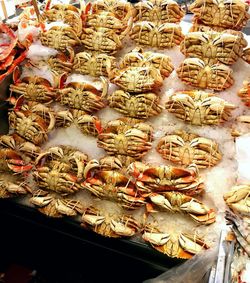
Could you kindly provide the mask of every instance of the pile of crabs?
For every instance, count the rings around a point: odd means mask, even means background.
[[[239,30],[246,24],[248,17],[246,5],[240,0],[215,2],[207,0],[195,1],[191,8],[195,16],[193,30],[184,37],[178,24],[185,14],[182,9],[174,0],[151,0],[139,2],[133,6],[128,1],[98,0],[79,7],[62,4],[51,5],[48,0],[38,25],[33,19],[33,24],[39,27],[38,39],[42,46],[56,50],[55,54],[40,60],[29,59],[13,70],[13,82],[10,86],[11,96],[8,100],[12,105],[9,115],[10,134],[0,136],[0,197],[5,198],[26,195],[33,206],[46,215],[52,217],[81,216],[81,225],[107,237],[130,237],[138,235],[157,250],[169,256],[187,259],[210,246],[203,237],[184,228],[179,231],[163,229],[154,216],[160,212],[181,214],[200,226],[213,224],[216,219],[215,209],[202,202],[205,191],[204,181],[199,171],[216,166],[221,161],[223,154],[216,141],[185,130],[178,130],[166,134],[157,140],[149,119],[167,111],[191,126],[220,126],[229,120],[236,106],[215,95],[202,90],[208,89],[220,91],[230,87],[234,83],[230,67],[240,57],[247,59],[246,42]],[[84,137],[91,136],[99,148],[103,149],[104,156],[98,160],[90,157],[84,152],[72,146],[62,145],[46,146],[60,128],[76,127]],[[165,79],[173,73],[174,67],[169,56],[145,48],[167,49],[180,44],[180,51],[187,57],[176,71],[181,81],[195,88],[176,92],[163,105],[161,91]],[[235,206],[240,210],[249,209],[249,192],[243,194],[235,189],[230,196],[224,196],[228,205]],[[123,117],[104,123],[98,115],[103,108],[113,109]],[[144,158],[151,150],[156,150],[166,162],[158,165],[145,162]],[[130,36],[136,46],[123,56],[117,55]],[[249,107],[249,90],[244,88],[238,93]],[[34,71],[46,67],[46,77]],[[113,210],[107,209],[103,203],[115,206]],[[32,36],[25,39],[32,46]],[[78,196],[84,192],[87,201]],[[110,94],[110,85],[115,86],[115,90]],[[207,12],[217,16],[207,18]]]

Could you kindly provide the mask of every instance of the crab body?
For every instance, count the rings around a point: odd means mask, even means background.
[[[222,63],[227,65],[231,65],[236,62],[238,58],[242,56],[243,52],[243,48],[246,47],[247,43],[243,36],[239,34],[227,31],[223,32],[208,31],[206,32],[191,32],[186,35],[180,46],[181,52],[187,57],[193,57],[201,59],[207,63],[211,64]]]
[[[82,216],[82,226],[86,227],[103,236],[108,237],[116,238],[123,237],[130,237],[134,235],[139,231],[140,227],[138,223],[132,216],[124,215],[119,215],[112,213],[105,212],[90,205],[84,212]]]
[[[110,76],[110,78],[111,82],[117,85],[124,90],[130,92],[135,93],[146,92],[158,89],[162,86],[163,82],[163,79],[160,73],[157,69],[149,67],[127,67],[127,68],[119,70],[114,70]]]
[[[154,166],[146,165],[141,162],[134,162],[128,167],[128,171],[136,180],[136,185],[139,192],[143,195],[147,195],[153,192],[160,192],[177,191],[183,193],[187,195],[193,195],[198,194],[202,192],[204,188],[203,182],[199,176],[198,168],[193,164],[186,168],[187,169],[178,168],[166,165],[158,166]]]
[[[186,58],[181,64],[177,70],[178,77],[186,84],[196,87],[204,89],[211,89],[215,90],[220,91],[224,90],[232,86],[234,82],[232,69],[227,66],[223,64],[219,64],[207,65],[203,60],[196,58]]]
[[[136,11],[135,18],[134,16],[135,21],[148,21],[156,23],[176,23],[180,22],[184,15],[184,11],[182,9],[178,4],[178,3],[172,0],[149,0],[145,1],[141,1],[137,3],[134,6]]]
[[[102,76],[106,76],[106,78],[111,71],[111,70],[115,68],[115,57],[107,55],[108,54],[93,54],[86,52],[81,52],[77,54],[76,55],[74,59],[73,70],[83,75],[89,75],[97,77]]]
[[[169,233],[171,232],[165,233],[161,232],[159,229],[148,226],[145,230],[142,236],[145,241],[150,243],[154,249],[162,253],[167,255],[172,258],[177,258],[188,259],[200,252],[209,248],[209,247],[204,241],[204,240],[195,235],[184,233]]]
[[[219,0],[215,1],[211,0],[198,0],[193,3],[189,6],[190,11],[194,14],[194,18],[199,20],[202,24],[213,27],[220,27],[226,29],[240,30],[246,25],[249,18],[249,14],[248,12],[249,8],[247,3],[241,0]]]
[[[174,113],[176,117],[194,125],[218,125],[223,122],[227,121],[230,118],[232,109],[235,109],[235,106],[218,97],[211,93],[207,93],[202,91],[185,91],[183,92],[178,92],[171,96],[169,100],[166,104],[166,108],[170,113]]]
[[[164,54],[149,51],[145,52],[140,48],[135,48],[130,52],[125,55],[122,59],[119,64],[121,69],[124,69],[131,66],[132,67],[147,67],[154,68],[158,69],[163,77],[168,77],[172,72],[174,68],[171,61],[170,57]]]
[[[192,134],[185,132],[180,131],[174,134],[165,136],[166,137],[161,138],[157,146],[157,150],[163,157],[163,158],[179,164],[188,166],[193,163],[197,165],[197,167],[201,168],[205,168],[214,166],[221,160],[222,156],[217,143],[212,140]]]
[[[77,35],[74,30],[70,27],[66,26],[53,26],[48,30],[41,33],[40,38],[42,44],[48,47],[56,49],[63,52],[67,51],[68,48],[71,48],[76,46],[80,44],[80,41]]]
[[[180,26],[173,23],[165,23],[158,26],[153,23],[149,22],[138,22],[134,24],[130,34],[131,39],[135,41],[139,45],[155,47],[162,49],[167,48],[171,48],[175,46],[180,44],[184,37],[181,30]]]
[[[98,89],[92,85],[87,83],[83,83],[73,82],[67,84],[61,89],[59,91],[60,102],[64,105],[74,109],[82,110],[90,114],[99,110],[105,107],[105,104],[103,99],[106,95],[108,90],[108,85],[107,81],[103,78],[103,87],[102,91]]]
[[[127,92],[121,90],[117,90],[112,94],[108,98],[109,106],[122,113],[123,115],[135,118],[142,119],[146,119],[152,116],[159,115],[163,108],[159,103],[159,98],[156,94],[152,93],[142,93],[144,94],[131,95]]]
[[[99,198],[113,200],[117,201],[123,208],[128,209],[136,209],[140,207],[145,205],[145,198],[138,196],[134,183],[128,178],[124,175],[116,170],[110,171],[112,170],[102,169],[97,172],[91,177],[86,180],[81,186],[89,191]]]
[[[131,156],[136,159],[139,159],[147,153],[151,149],[152,145],[151,141],[152,139],[152,128],[148,125],[144,123],[138,123],[133,126],[129,126],[126,122],[120,120],[116,120],[108,123],[103,131],[98,137],[98,146],[106,150],[109,155],[126,155]]]
[[[156,210],[158,208],[162,210],[174,213],[179,212],[188,214],[192,219],[201,224],[210,224],[215,222],[215,214],[214,210],[209,208],[204,204],[197,199],[178,192],[165,192],[160,194],[152,193],[149,197],[154,206],[156,206]]]

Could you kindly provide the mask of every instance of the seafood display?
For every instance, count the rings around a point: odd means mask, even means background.
[[[237,123],[250,124],[250,105],[248,69],[250,60],[247,38],[241,31],[249,19],[248,6],[243,0],[195,0],[190,9],[194,14],[192,31],[183,33],[181,22],[185,14],[181,6],[174,0],[143,0],[133,4],[125,0],[97,0],[90,2],[79,1],[80,5],[55,3],[48,0],[40,16],[29,25],[29,14],[26,18],[24,30],[18,25],[15,32],[6,24],[0,24],[0,38],[4,40],[0,47],[0,83],[7,76],[13,73],[7,101],[10,105],[8,112],[9,133],[0,136],[0,198],[18,197],[46,216],[54,218],[69,217],[83,227],[107,238],[132,238],[170,258],[189,259],[214,245],[217,239],[221,224],[216,221],[224,213],[235,234],[236,241],[244,244],[243,253],[249,254],[248,239],[239,229],[240,218],[249,217],[249,184],[240,184],[235,145],[238,137],[250,132],[235,128]],[[32,32],[24,37],[18,33],[26,31],[27,27],[32,27]],[[226,214],[226,206],[232,211]]]

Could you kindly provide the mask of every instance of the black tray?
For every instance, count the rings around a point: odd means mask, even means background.
[[[54,219],[47,217],[30,207],[22,205],[13,200],[2,200],[0,202],[0,219],[1,231],[0,235],[1,249],[0,266],[9,262],[21,263],[37,270],[43,273],[47,273],[54,278],[53,283],[60,282],[60,283],[91,282],[141,282],[146,279],[153,278],[170,268],[180,263],[180,261],[171,259],[156,251],[146,244],[137,242],[129,239],[117,239],[105,238],[83,228],[78,223],[66,218],[58,219]],[[114,275],[114,273],[119,274],[119,278]]]

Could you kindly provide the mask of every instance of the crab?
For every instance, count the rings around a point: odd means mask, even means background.
[[[124,30],[126,29],[128,22],[126,22],[117,18],[114,14],[108,11],[99,11],[98,13],[88,14],[86,18],[86,24],[85,22],[86,27],[89,27],[95,29],[101,28],[105,28],[116,31],[115,32],[115,33],[119,34]]]
[[[82,216],[82,221],[81,225],[86,228],[93,230],[94,232],[106,237],[118,238],[121,237],[131,237],[137,233],[140,229],[140,225],[132,216],[124,214],[119,215],[113,212],[109,212],[102,209],[95,208],[94,206],[90,206],[86,208]]]
[[[67,50],[63,52],[58,52],[55,56],[51,56],[47,61],[46,63],[48,64],[51,69],[51,71],[60,76],[61,75],[65,73],[71,73],[71,72],[73,68],[74,56],[75,56],[74,51],[72,48],[67,48]]]
[[[238,95],[242,100],[243,103],[248,107],[250,107],[250,81],[244,81],[243,83],[243,87],[239,90]]]
[[[75,31],[77,35],[80,35],[82,31],[82,23],[81,14],[79,10],[76,6],[67,4],[56,4],[51,7],[50,8],[51,0],[49,0],[45,6],[44,12],[42,16],[48,21],[51,22],[56,22],[61,21],[69,25]]]
[[[15,105],[13,110],[9,114],[9,119],[10,127],[19,135],[25,139],[33,143],[38,146],[47,141],[48,137],[48,133],[54,129],[55,123],[55,118],[52,110],[42,104],[36,103],[22,104],[23,98],[24,97],[20,97],[17,101]]]
[[[67,84],[62,83],[62,84],[58,92],[59,98],[60,103],[68,107],[84,111],[89,114],[97,111],[105,107],[104,99],[107,94],[108,90],[108,83],[105,78],[101,77],[102,87],[102,91],[90,83],[71,82]]]
[[[250,131],[249,127],[250,123],[250,115],[241,115],[243,116],[238,116],[235,120],[235,124],[233,124],[231,132],[231,135],[235,138],[236,138],[242,135],[248,134]]]
[[[87,52],[79,52],[81,53],[77,53],[74,59],[73,70],[83,75],[89,75],[97,77],[103,76],[107,77],[111,70],[115,68],[115,57],[107,55],[108,54],[94,54]]]
[[[25,99],[34,101],[42,103],[49,103],[56,99],[56,91],[53,87],[51,83],[46,79],[38,76],[28,76],[20,78],[21,74],[21,72],[19,68],[18,67],[14,70],[13,75],[13,82],[15,83],[10,85],[10,91],[24,96]]]
[[[178,192],[164,192],[160,194],[155,193],[149,194],[149,198],[154,206],[150,209],[154,211],[154,207],[156,206],[156,212],[158,209],[165,211],[172,212],[174,213],[179,212],[188,214],[191,218],[200,224],[206,224],[204,225],[210,224],[215,222],[215,213],[214,209],[209,208],[203,203],[197,199]]]
[[[242,59],[248,63],[249,65],[250,63],[250,48],[247,48],[243,50]]]
[[[178,4],[176,1],[172,0],[147,0],[145,1],[141,1],[135,4],[134,7],[136,11],[135,18],[134,16],[135,21],[148,21],[156,23],[177,23],[181,21],[185,14],[182,8]]]
[[[131,156],[135,159],[140,159],[151,149],[152,145],[152,127],[145,123],[138,123],[133,126],[129,126],[126,122],[126,120],[115,120],[109,122],[103,130],[101,134],[98,135],[98,139],[97,143],[98,147],[102,148],[110,155],[122,155]]]
[[[0,147],[0,172],[7,172],[22,173],[30,171],[33,167],[33,165],[28,162],[23,156],[19,154],[14,150],[10,148]]]
[[[102,130],[101,122],[99,118],[96,116],[90,115],[85,112],[81,110],[78,110],[75,109],[71,110],[66,110],[58,111],[56,114],[56,126],[59,127],[68,127],[72,125],[73,124],[84,134],[93,136],[97,136]]]
[[[1,41],[0,50],[0,82],[1,82],[9,75],[14,71],[15,67],[19,65],[19,64],[25,60],[27,54],[27,50],[19,48],[18,47],[18,39],[13,30],[10,28],[5,24],[1,22],[0,25],[0,43]]]
[[[204,25],[221,27],[225,29],[241,30],[247,23],[247,22],[250,17],[248,12],[249,8],[248,4],[242,0],[219,0],[215,1],[211,0],[197,0],[189,6],[189,10],[194,14],[194,19],[199,19]]]
[[[129,92],[136,93],[146,92],[159,89],[163,84],[163,79],[161,75],[160,71],[155,68],[151,67],[128,67],[124,69],[115,69],[111,72],[109,77],[110,81],[118,86],[124,90]]]
[[[130,33],[131,39],[135,41],[137,45],[142,45],[147,46],[161,48],[159,49],[171,48],[175,46],[180,44],[184,37],[182,33],[181,28],[179,25],[172,23],[165,23],[160,25],[156,25],[151,22],[144,21],[135,23]]]
[[[29,157],[30,161],[37,157],[41,150],[40,147],[36,146],[32,143],[27,141],[18,135],[14,133],[12,134],[4,135],[0,135],[0,147],[11,149],[13,150],[22,157],[27,160],[27,157]]]
[[[150,243],[154,249],[172,258],[190,259],[196,254],[200,252],[209,248],[209,246],[205,243],[203,239],[198,236],[194,234],[194,235],[188,233],[180,232],[179,233],[170,231],[167,233],[162,232],[159,228],[147,225],[144,230],[142,237],[145,241]]]
[[[233,75],[232,77],[233,72],[231,68],[223,64],[218,64],[208,65],[202,60],[198,58],[186,58],[181,64],[177,70],[178,77],[182,80],[185,84],[204,89],[210,89],[218,91],[222,91],[232,86],[234,82]]]
[[[118,90],[111,94],[108,98],[109,106],[122,113],[123,115],[135,118],[142,119],[146,119],[153,116],[160,114],[163,108],[159,103],[159,97],[154,93],[145,93],[134,95],[130,95],[129,93],[122,90]]]
[[[115,54],[118,50],[122,48],[122,40],[128,32],[130,28],[129,25],[121,34],[117,34],[114,30],[112,30],[105,28],[99,28],[96,30],[92,28],[85,28],[81,36],[81,41],[85,48],[89,50],[98,52],[99,53],[105,53],[110,55]]]
[[[132,181],[121,172],[122,168],[122,164],[118,158],[112,157],[104,157],[100,162],[100,169],[95,171],[92,176],[88,178],[81,184],[82,188],[87,190],[99,198],[103,199],[114,200],[120,204],[122,208],[129,209],[136,209],[146,204],[145,198],[138,195],[135,185]]]
[[[235,105],[231,104],[224,100],[220,98],[215,96],[214,94],[196,90],[177,92],[171,96],[169,100],[166,104],[166,108],[169,112],[174,114],[178,118],[193,125],[218,125],[228,120],[231,116],[231,111],[235,109]]]
[[[25,181],[24,177],[19,174],[17,175],[9,172],[3,172],[5,173],[0,173],[0,198],[9,198],[24,195],[31,193],[31,189]]]
[[[157,151],[162,155],[164,159],[169,160],[173,162],[178,164],[187,166],[193,163],[197,165],[198,168],[206,168],[214,166],[221,160],[222,156],[218,144],[214,141],[210,139],[193,134],[182,131],[178,131],[173,134],[164,136],[165,137],[161,138],[157,146]]]
[[[52,167],[60,162],[60,167],[66,172],[70,172],[70,171],[74,172],[79,179],[88,176],[89,172],[94,168],[99,166],[98,162],[94,160],[89,161],[88,156],[84,153],[73,147],[61,145],[62,146],[57,146],[51,147],[47,149],[40,154],[39,155],[36,160],[36,164],[49,163]]]
[[[142,48],[137,47],[130,52],[126,54],[125,55],[121,60],[119,66],[122,70],[130,66],[135,67],[153,67],[159,70],[162,76],[163,77],[167,77],[171,74],[174,69],[170,57],[164,54],[149,51],[145,52],[144,52]]]
[[[189,32],[185,37],[180,46],[181,52],[187,57],[192,57],[201,59],[207,63],[210,64],[222,63],[227,65],[231,65],[237,61],[239,57],[241,57],[243,53],[243,48],[247,46],[247,42],[242,35],[233,33],[229,31],[222,32],[209,31],[205,32]]]
[[[132,16],[133,18],[134,11],[133,7],[131,3],[125,0],[118,0],[120,1],[114,0],[97,0],[92,3],[92,13],[95,14],[100,12],[105,11],[112,13],[115,17],[123,21],[124,22],[128,21]]]
[[[232,190],[224,194],[224,199],[227,205],[235,212],[237,212],[243,215],[250,216],[250,185],[248,184],[243,184],[241,185],[237,185],[232,188]]]
[[[42,44],[48,47],[64,52],[69,48],[75,47],[76,46],[81,44],[80,40],[75,32],[71,27],[67,26],[52,26],[49,30],[45,30],[41,33],[40,38]]]
[[[75,216],[79,213],[81,214],[83,210],[83,208],[80,202],[80,201],[75,200],[65,197],[62,196],[55,193],[45,191],[38,189],[33,194],[29,201],[38,208],[39,211],[47,216],[56,218],[66,216]]]
[[[67,167],[64,163],[58,162],[48,162],[43,165],[38,164],[35,171],[32,173],[39,188],[43,190],[56,192],[58,193],[71,194],[76,192],[81,189],[79,182],[78,184],[78,179],[74,172],[69,171]]]
[[[168,165],[155,166],[151,165],[147,165],[141,162],[137,161],[129,166],[127,170],[129,174],[135,178],[138,191],[143,196],[147,196],[154,192],[159,193],[173,191],[183,193],[190,196],[201,193],[204,189],[204,185],[203,181],[199,176],[198,167],[194,164],[193,164],[184,169],[175,167]]]

